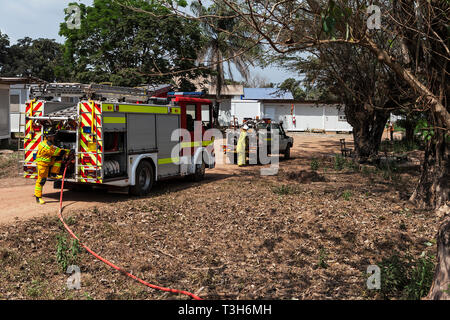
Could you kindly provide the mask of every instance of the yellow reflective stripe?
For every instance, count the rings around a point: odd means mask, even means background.
[[[102,104],[102,111],[107,112],[113,112],[114,110],[114,105],[112,104]]]
[[[171,113],[174,114],[181,114],[181,108],[173,108],[172,106],[171,111]]]
[[[56,164],[55,162],[53,166],[56,167],[61,167],[62,164],[60,162],[56,162]]]
[[[181,145],[182,148],[192,147],[207,146],[208,146],[214,142],[215,141],[197,141],[195,142],[182,142]]]
[[[150,106],[129,105],[119,105],[119,109],[118,112],[142,113],[151,113],[164,114],[168,114],[168,107]]]
[[[182,148],[192,147],[201,146],[201,142],[182,142],[181,145]]]
[[[104,117],[103,119],[103,123],[106,124],[125,124],[126,122],[126,117]]]
[[[170,158],[158,159],[158,164],[169,164],[177,162],[179,162],[180,158],[178,157],[174,158]]]

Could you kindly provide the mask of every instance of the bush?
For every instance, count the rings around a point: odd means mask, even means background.
[[[342,197],[345,199],[343,200],[349,201],[352,195],[352,193],[348,190],[347,190],[343,192]]]
[[[346,159],[340,155],[338,154],[336,154],[334,158],[334,169],[338,171],[341,171],[344,167],[346,163]]]
[[[292,194],[296,192],[296,189],[292,187],[289,185],[281,185],[283,186],[279,186],[272,188],[272,191],[276,194],[281,195],[285,195]]]
[[[419,258],[415,259],[409,255],[402,256],[397,253],[387,258],[382,260],[378,265],[381,271],[381,292],[385,299],[396,298],[412,300],[417,300],[425,296],[428,292],[431,286],[434,274],[434,257],[423,253]]]
[[[79,243],[75,238],[71,241],[70,245],[65,235],[57,235],[57,242],[56,259],[62,271],[65,272],[69,266],[77,264],[78,254],[81,252]]]
[[[311,169],[312,171],[316,171],[318,170],[320,166],[320,162],[316,159],[313,159],[311,162]]]

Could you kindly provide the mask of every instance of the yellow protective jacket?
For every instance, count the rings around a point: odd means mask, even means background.
[[[61,149],[53,145],[46,140],[45,139],[39,144],[38,148],[38,152],[36,157],[36,161],[39,166],[51,166],[52,164],[52,158],[59,156],[61,152],[64,149]]]
[[[246,144],[247,132],[245,131],[241,131],[238,141],[236,150],[239,154],[240,153],[246,152]]]

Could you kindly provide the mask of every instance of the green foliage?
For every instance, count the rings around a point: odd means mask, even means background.
[[[425,141],[429,141],[434,135],[434,129],[428,124],[427,120],[422,118],[417,123],[414,133],[420,135]]]
[[[196,16],[209,17],[201,19],[201,33],[204,40],[204,45],[198,51],[198,58],[201,63],[206,65],[210,68],[215,79],[216,92],[216,96],[220,96],[223,87],[226,83],[225,76],[225,65],[229,76],[233,81],[233,74],[231,66],[233,65],[240,75],[247,81],[250,75],[248,66],[260,60],[261,50],[261,46],[255,44],[248,33],[248,29],[240,18],[236,17],[235,12],[226,5],[219,2],[215,2],[208,7],[204,7],[200,1],[193,1],[191,5],[191,9]]]
[[[77,264],[78,254],[81,252],[79,243],[76,239],[72,239],[69,243],[65,235],[58,235],[57,238],[56,259],[58,264],[63,272],[67,271],[68,266],[72,265]]]
[[[170,72],[175,72],[184,79],[181,89],[193,89],[189,81],[205,72],[198,69],[188,70],[194,68],[198,50],[204,44],[198,23],[171,15],[159,17],[153,15],[165,15],[169,10],[156,1],[133,0],[123,1],[95,0],[92,6],[74,3],[80,7],[81,13],[81,29],[69,29],[66,23],[60,23],[60,35],[66,38],[64,46],[64,60],[67,67],[63,72],[80,82],[86,83],[95,82],[110,82],[114,85],[127,86],[134,86],[146,83],[165,83],[170,82],[173,76]],[[141,11],[132,10],[129,6],[136,8]],[[70,13],[66,13],[66,21]]]
[[[409,141],[405,139],[399,141],[398,140],[390,141],[382,141],[380,145],[380,151],[383,152],[392,152],[396,154],[399,154],[404,153],[410,151],[418,150],[421,148],[420,144],[416,141]]]
[[[341,155],[337,154],[335,154],[334,159],[334,169],[338,171],[341,171],[344,167],[346,163],[346,159]]]
[[[344,200],[348,201],[350,200],[352,195],[351,191],[347,190],[343,192],[342,196]]]
[[[434,257],[433,257],[424,253],[417,259],[408,254],[404,256],[396,254],[382,260],[378,265],[381,270],[381,292],[385,299],[396,298],[408,299],[413,300],[417,300],[425,296],[428,292],[431,286],[434,274]]]
[[[39,280],[32,280],[31,284],[28,288],[27,291],[27,295],[33,298],[38,298],[42,294],[44,287],[43,283]]]
[[[9,42],[8,38],[0,33],[0,75],[5,76],[26,76],[31,75],[50,82],[64,80],[58,73],[58,69],[62,64],[62,45],[56,42],[52,39],[46,39],[40,38],[34,40],[28,37],[18,40],[17,43],[9,47]]]
[[[0,29],[0,74],[2,73],[2,69],[6,62],[6,59],[8,55],[8,49],[10,44],[9,37],[5,34],[2,33]]]
[[[350,31],[349,20],[352,14],[351,8],[343,6],[339,4],[332,0],[330,0],[326,9],[322,11],[321,15],[322,23],[322,28],[323,32],[333,39],[336,39],[336,34],[338,30],[345,34],[345,39],[349,39],[350,35]]]
[[[280,195],[287,195],[292,194],[297,192],[297,190],[293,187],[289,185],[281,185],[283,186],[279,186],[272,188],[273,193]]]
[[[290,92],[293,96],[295,100],[301,100],[306,98],[306,93],[301,86],[301,81],[296,80],[293,78],[289,78],[285,80],[277,87],[282,91],[285,92]]]
[[[328,255],[325,249],[326,248],[321,248],[319,252],[319,256],[318,267],[326,269],[328,266],[327,262],[326,262],[328,258]]]
[[[315,159],[312,159],[310,166],[311,164],[311,170],[316,171],[319,169],[320,165],[320,164],[319,160],[318,160],[314,158]]]

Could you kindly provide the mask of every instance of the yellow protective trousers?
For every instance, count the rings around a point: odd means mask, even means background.
[[[49,174],[50,168],[50,166],[43,166],[38,164],[38,178],[36,182],[35,189],[35,196],[39,198],[43,197],[42,196],[42,193],[43,187],[45,184],[47,180]]]
[[[50,173],[56,175],[58,175],[60,173],[62,164],[62,160],[57,160],[57,162],[56,160],[50,170]]]
[[[241,131],[239,139],[237,144],[237,148],[236,150],[238,154],[238,165],[241,166],[245,165],[246,163],[246,142],[247,132],[245,131]]]

